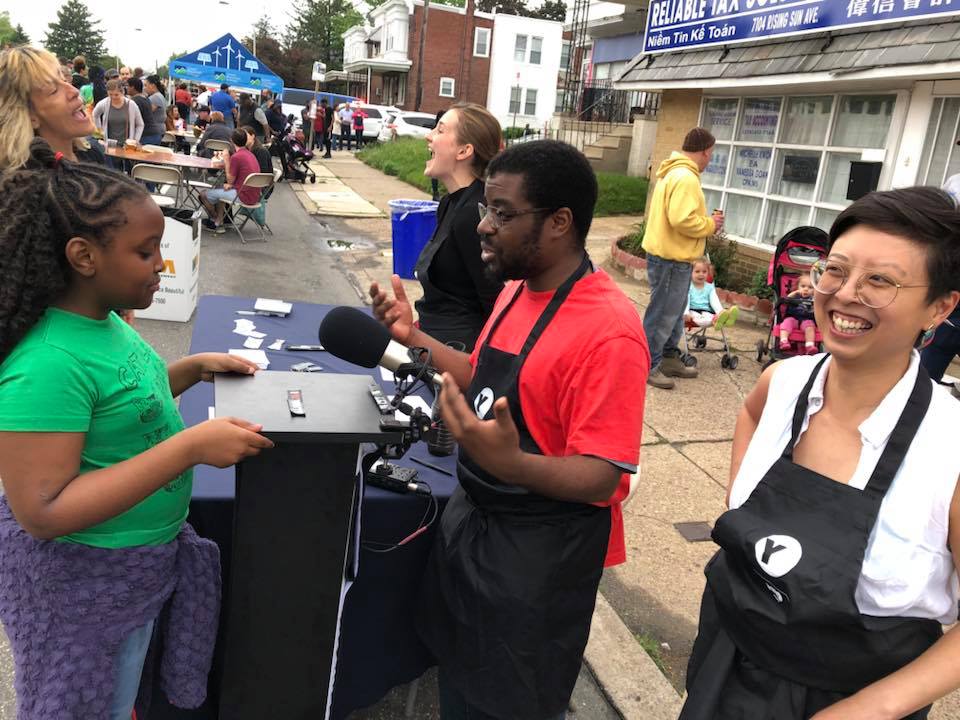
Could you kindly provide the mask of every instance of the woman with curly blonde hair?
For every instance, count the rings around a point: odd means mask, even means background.
[[[29,158],[31,141],[36,137],[43,137],[54,151],[62,153],[68,160],[104,163],[104,155],[99,143],[87,139],[95,130],[94,123],[85,110],[83,102],[76,88],[63,78],[59,62],[55,56],[47,51],[27,46],[7,48],[0,53],[0,172],[11,172],[23,166]]]

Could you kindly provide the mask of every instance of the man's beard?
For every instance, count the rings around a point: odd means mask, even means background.
[[[486,263],[485,272],[489,278],[497,282],[503,282],[509,280],[525,280],[539,273],[542,263],[540,249],[540,238],[545,218],[541,218],[529,234],[525,236],[520,247],[506,260],[502,252],[494,252],[494,261]]]

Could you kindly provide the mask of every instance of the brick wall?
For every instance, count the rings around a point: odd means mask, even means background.
[[[465,15],[440,9],[433,6],[427,16],[427,30],[424,48],[423,89],[420,111],[435,113],[459,101],[466,101],[485,106],[489,74],[489,58],[473,57],[474,27],[491,28],[491,43],[493,22],[489,19]],[[410,18],[408,56],[413,62],[408,74],[404,109],[414,109],[416,98],[417,66],[423,6],[415,5],[413,14]],[[440,97],[439,90],[441,76],[455,78],[455,98]],[[464,35],[465,23],[468,31]]]
[[[647,197],[648,209],[654,185],[656,181],[655,172],[660,163],[669,156],[672,151],[680,149],[686,133],[698,124],[700,112],[702,93],[699,89],[685,90],[664,90],[662,94],[661,105],[657,120],[657,132],[651,156],[650,186]]]
[[[738,243],[736,256],[731,265],[730,272],[736,287],[746,288],[751,285],[755,274],[759,271],[767,273],[772,255],[773,248],[767,249]]]

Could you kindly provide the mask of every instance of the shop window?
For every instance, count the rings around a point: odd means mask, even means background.
[[[726,173],[729,161],[730,145],[717,143],[714,147],[713,155],[710,162],[701,175],[701,182],[707,184],[712,185],[723,186],[725,181]]]
[[[718,190],[703,189],[707,213],[710,214],[713,210],[722,208],[722,192]]]
[[[734,126],[737,113],[738,99],[709,99],[704,102],[704,114],[702,122],[703,127],[711,132],[718,141],[728,141],[733,139]]]
[[[927,132],[924,149],[919,170],[918,183],[941,187],[947,178],[959,171],[957,167],[960,163],[960,152],[956,144],[958,133],[958,120],[960,120],[960,97],[936,98]]]
[[[761,193],[765,191],[772,153],[772,149],[768,147],[736,146],[734,150],[733,167],[727,184],[730,188]]]
[[[768,201],[768,217],[765,230],[761,239],[763,242],[774,245],[789,231],[797,227],[808,224],[809,206],[777,201]]]
[[[827,158],[822,187],[820,193],[820,201],[844,205],[849,203],[846,197],[848,189],[851,161],[858,161],[862,156],[858,153],[840,153],[832,152],[827,154]]]
[[[745,98],[742,107],[737,136],[737,140],[752,142],[773,143],[776,137],[776,132],[780,114],[781,98]]]
[[[758,197],[747,196],[728,192],[726,201],[725,218],[725,230],[729,235],[746,238],[756,238],[762,206],[762,199]],[[708,212],[712,210],[712,207],[708,207]]]
[[[835,124],[830,144],[837,147],[880,148],[885,146],[896,99],[895,95],[849,95],[840,97]]]
[[[778,149],[776,155],[776,161],[773,180],[769,194],[784,196],[798,199],[813,200],[815,187],[818,178],[821,158],[821,151],[790,149]]]
[[[786,109],[783,116],[780,137],[780,142],[786,144],[809,145],[821,145],[825,142],[833,104],[833,96],[817,96],[815,97],[796,97],[788,99]]]
[[[827,232],[829,232],[832,225],[840,213],[839,211],[827,209],[828,208],[817,208],[813,225]]]

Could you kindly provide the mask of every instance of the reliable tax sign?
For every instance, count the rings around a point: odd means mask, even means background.
[[[644,53],[655,53],[737,43],[746,41],[790,36],[884,23],[960,14],[960,0],[650,0],[644,46]]]

